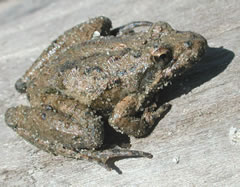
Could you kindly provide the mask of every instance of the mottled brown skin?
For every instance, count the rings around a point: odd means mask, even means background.
[[[111,30],[111,21],[104,17],[98,17],[72,28],[56,39],[40,56],[22,78],[17,81],[15,86],[18,91],[27,94],[31,106],[19,106],[8,109],[5,115],[6,123],[25,139],[44,150],[49,152],[79,159],[83,158],[96,161],[109,169],[106,163],[109,158],[124,156],[140,156],[152,158],[152,154],[139,151],[117,149],[101,150],[104,138],[103,119],[108,119],[109,125],[119,132],[139,138],[147,135],[154,124],[169,108],[168,103],[158,107],[154,102],[154,96],[175,77],[192,67],[203,55],[207,46],[207,42],[201,35],[191,32],[180,32],[173,29],[167,23],[159,22],[152,24],[142,21],[142,25],[152,25],[146,32],[123,32],[119,35],[120,31],[135,24],[129,24],[121,28]],[[100,37],[93,37],[99,33]]]

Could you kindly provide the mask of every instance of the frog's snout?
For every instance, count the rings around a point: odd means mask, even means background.
[[[8,109],[5,114],[5,121],[7,125],[13,129],[16,129],[17,127],[17,120],[16,115],[17,109],[14,107],[12,107]]]

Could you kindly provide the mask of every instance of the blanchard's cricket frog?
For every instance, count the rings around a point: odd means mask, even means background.
[[[105,17],[97,17],[74,27],[57,38],[39,57],[21,79],[17,81],[15,85],[17,90],[22,93],[26,93],[30,102],[30,106],[19,106],[8,109],[5,115],[6,123],[11,127],[21,136],[38,147],[49,152],[75,158],[93,160],[109,169],[106,162],[109,158],[125,156],[153,157],[150,153],[125,149],[112,149],[102,150],[105,135],[104,126],[106,122],[117,131],[132,136],[139,138],[147,135],[155,123],[169,108],[169,103],[158,107],[155,102],[155,97],[172,79],[190,68],[200,60],[207,46],[207,42],[201,35],[191,32],[182,32],[174,30],[170,25],[164,22],[134,22],[111,30],[111,21]],[[133,29],[139,26],[145,26],[150,27],[144,31],[134,32]]]

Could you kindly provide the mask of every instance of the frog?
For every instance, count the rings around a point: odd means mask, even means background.
[[[108,164],[108,160],[123,157],[140,157],[153,158],[152,153],[124,148],[104,148],[104,140],[106,135],[104,126],[108,125],[115,131],[130,137],[143,138],[149,135],[155,125],[169,110],[171,106],[168,102],[158,106],[155,97],[175,79],[182,75],[200,61],[207,48],[207,40],[199,34],[189,31],[178,31],[172,28],[168,23],[161,21],[154,22],[144,21],[135,21],[113,29],[111,20],[105,16],[100,16],[75,26],[62,34],[47,47],[15,85],[16,90],[22,94],[26,94],[30,104],[11,107],[5,113],[5,123],[26,140],[41,149],[50,153],[76,159],[84,159],[95,162],[109,170],[113,168]],[[147,28],[136,32],[137,27]]]

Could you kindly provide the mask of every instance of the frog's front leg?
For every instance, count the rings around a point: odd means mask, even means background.
[[[128,135],[131,135],[135,137],[143,137],[149,134],[156,121],[166,114],[166,113],[170,108],[170,104],[165,104],[161,106],[158,109],[156,104],[153,104],[148,107],[145,108],[144,111],[139,111],[139,104],[137,99],[138,98],[133,95],[126,97],[116,105],[112,114],[110,118],[109,119],[109,123],[112,127],[118,131],[119,131]]]

